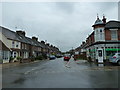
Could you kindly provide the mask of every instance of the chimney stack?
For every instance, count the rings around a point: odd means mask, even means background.
[[[38,38],[36,37],[32,37],[33,40],[38,41]]]
[[[25,31],[23,31],[19,30],[21,31],[16,31],[17,34],[25,36],[26,32],[25,34]]]
[[[43,42],[42,40],[41,43],[45,44],[44,40]]]
[[[47,43],[46,45],[49,46],[51,44]]]
[[[103,19],[102,20],[105,25],[106,23],[106,19],[104,15],[103,14]]]

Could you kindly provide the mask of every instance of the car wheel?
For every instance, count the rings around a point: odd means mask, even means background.
[[[116,63],[119,65],[120,65],[120,60]]]

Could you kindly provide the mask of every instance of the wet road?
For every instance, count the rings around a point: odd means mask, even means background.
[[[3,69],[3,88],[118,88],[119,84],[119,79],[118,66],[96,66],[95,64],[91,63],[91,64],[85,61],[79,61],[78,63],[74,62],[71,58],[70,64],[71,68],[68,68],[64,66],[64,63],[62,58],[61,58],[54,60],[37,62],[29,64],[22,65],[5,69]]]

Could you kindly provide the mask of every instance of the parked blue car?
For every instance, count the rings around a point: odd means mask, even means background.
[[[50,55],[49,57],[49,61],[50,60],[56,59],[55,55]]]
[[[116,53],[111,57],[109,58],[109,62],[114,63],[118,63],[116,64],[120,65],[120,53]]]

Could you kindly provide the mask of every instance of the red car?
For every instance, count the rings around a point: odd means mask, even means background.
[[[70,57],[71,59],[70,54],[65,54],[64,57],[64,61],[69,61]]]

